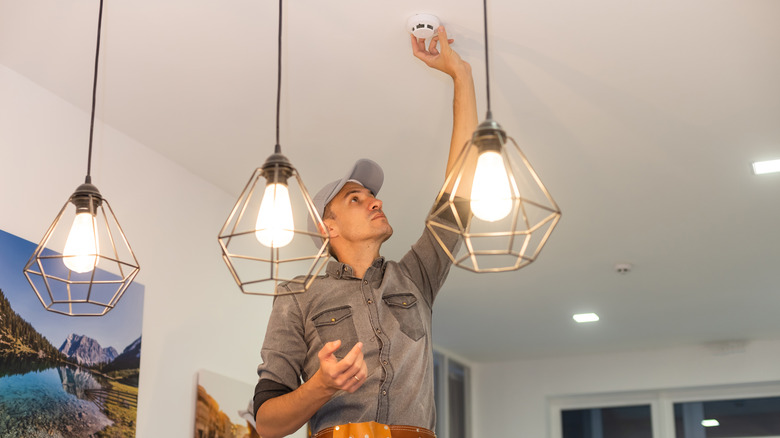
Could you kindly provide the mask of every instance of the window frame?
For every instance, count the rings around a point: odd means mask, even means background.
[[[434,347],[433,351],[434,359],[434,363],[438,362],[440,366],[438,371],[434,365],[434,372],[439,383],[439,388],[434,385],[436,408],[436,436],[439,438],[449,438],[449,379],[448,375],[450,362],[454,362],[464,369],[464,402],[465,422],[465,438],[472,438],[472,412],[471,365],[467,362],[446,353]]]

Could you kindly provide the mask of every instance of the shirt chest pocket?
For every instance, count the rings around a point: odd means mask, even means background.
[[[402,332],[415,341],[419,340],[425,333],[423,325],[417,305],[417,298],[411,294],[394,294],[385,296],[384,295],[383,300],[388,307],[399,324]]]
[[[331,341],[341,340],[341,345],[334,355],[339,358],[343,358],[354,346],[358,341],[357,335],[352,315],[352,310],[350,306],[344,306],[323,311],[313,317],[312,321],[316,329],[323,344]]]

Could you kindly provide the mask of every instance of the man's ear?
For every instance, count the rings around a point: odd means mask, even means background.
[[[338,228],[336,222],[332,219],[330,218],[322,220],[324,224],[327,229],[328,233],[331,238],[338,236]],[[320,231],[323,232],[322,228]]]

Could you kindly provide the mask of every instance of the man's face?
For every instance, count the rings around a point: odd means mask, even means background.
[[[393,230],[382,210],[382,202],[373,196],[370,190],[356,183],[348,182],[328,204],[331,218],[325,219],[333,237],[335,235],[349,242],[356,243],[363,241],[373,241],[378,240],[382,243],[392,235]]]

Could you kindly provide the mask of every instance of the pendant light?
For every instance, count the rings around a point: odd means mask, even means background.
[[[78,187],[62,208],[26,264],[23,272],[45,308],[50,311],[70,316],[102,316],[114,308],[139,271],[138,262],[107,200],[91,182],[91,165],[101,33],[103,4],[101,0],[98,21],[88,156],[86,181]]]
[[[559,208],[517,144],[491,116],[488,50],[487,6],[483,0],[487,105],[486,119],[477,128],[452,167],[426,221],[427,226],[455,265],[473,272],[498,272],[516,270],[534,261],[561,217]],[[463,242],[451,251],[445,243],[450,233],[456,233]],[[469,195],[468,208],[460,207],[461,199],[454,196],[459,191]],[[439,217],[454,217],[454,226],[441,221]]]
[[[243,293],[257,295],[275,295],[304,292],[323,268],[329,256],[327,251],[328,237],[326,230],[321,234],[313,234],[306,229],[309,218],[321,231],[326,229],[298,172],[281,152],[279,133],[281,82],[282,20],[282,0],[279,4],[276,122],[276,142],[273,154],[253,173],[221,230],[218,237],[224,260],[234,279]],[[322,244],[316,252],[311,251],[312,236],[322,240]],[[284,291],[278,290],[276,286],[283,282],[287,285]]]

